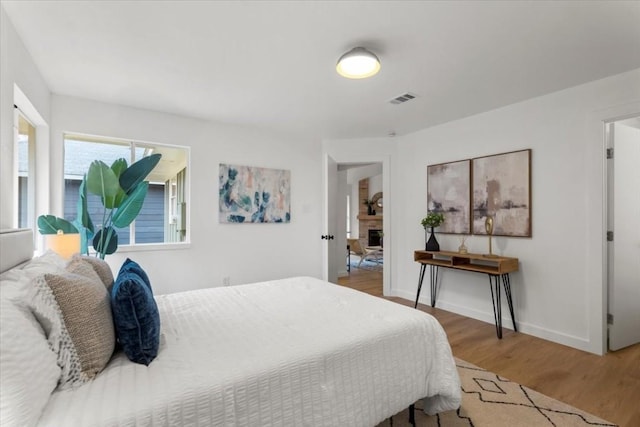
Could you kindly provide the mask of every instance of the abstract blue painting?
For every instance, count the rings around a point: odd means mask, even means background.
[[[219,164],[219,223],[290,223],[290,170],[285,170],[225,164]]]

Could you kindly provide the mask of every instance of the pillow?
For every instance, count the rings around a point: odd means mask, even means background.
[[[71,261],[80,260],[84,261],[90,264],[99,277],[106,288],[109,293],[114,283],[114,277],[110,267],[107,262],[102,259],[96,257],[86,256],[79,254],[74,254]]]
[[[152,290],[151,284],[147,274],[138,263],[128,258],[127,258],[121,267],[118,274],[125,272],[132,272],[140,276],[150,290]]]
[[[42,329],[28,308],[23,305],[7,299],[0,299],[0,426],[34,426],[39,418],[58,382],[60,375],[60,369],[56,362],[56,355],[49,347]]]
[[[128,358],[133,362],[148,365],[157,356],[159,344],[160,330],[160,321],[158,309],[151,290],[141,276],[131,271],[125,271],[121,270],[112,289],[111,298],[111,304],[116,332],[119,342]]]
[[[0,274],[0,295],[2,298],[9,299],[16,301],[22,301],[27,306],[35,310],[32,306],[32,291],[31,281],[36,277],[48,273],[63,273],[68,262],[54,252],[49,250],[40,256],[35,257],[23,264]]]
[[[64,269],[67,264],[67,260],[66,260],[58,254],[52,250],[48,250],[39,257],[35,257],[26,263],[22,268],[23,271],[28,271],[32,269],[40,267],[45,268],[49,267],[53,268]]]
[[[104,368],[112,356],[115,345],[115,334],[108,293],[98,275],[89,264],[77,259],[70,262],[65,273],[59,274],[46,274],[37,277],[33,282],[37,295],[36,301],[40,301],[40,321],[48,335],[49,343],[58,356],[58,364],[62,369],[59,388],[66,388],[84,383],[93,378]]]
[[[31,279],[39,275],[46,273],[63,272],[68,262],[51,250],[49,250],[39,257],[35,257],[19,267],[15,267],[5,272],[0,275],[0,280],[5,280],[24,281],[27,286]]]

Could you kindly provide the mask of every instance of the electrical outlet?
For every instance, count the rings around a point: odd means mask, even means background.
[[[229,276],[225,276],[224,278],[223,276],[222,282],[223,286],[230,286],[231,281]]]

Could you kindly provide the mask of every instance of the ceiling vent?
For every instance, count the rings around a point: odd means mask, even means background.
[[[401,104],[406,102],[412,100],[418,96],[412,93],[408,92],[394,98],[389,101],[392,104]]]

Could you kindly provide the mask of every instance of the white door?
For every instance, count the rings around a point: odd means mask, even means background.
[[[609,312],[612,316],[609,321],[609,350],[617,350],[640,342],[640,129],[617,122],[609,125],[609,134],[613,142],[613,159],[608,161],[609,173],[609,202],[609,230],[613,230],[613,241],[609,243]]]
[[[325,223],[322,237],[324,242],[326,253],[324,267],[324,279],[333,283],[337,283],[338,275],[337,273],[340,260],[338,253],[338,243],[335,237],[337,230],[337,213],[338,175],[337,162],[330,156],[326,154],[325,181],[326,185],[325,192]]]

